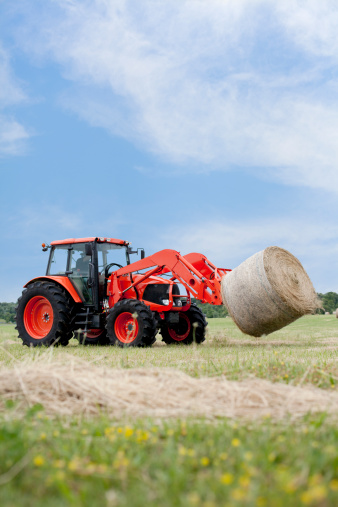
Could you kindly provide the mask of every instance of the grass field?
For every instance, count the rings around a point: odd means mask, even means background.
[[[80,505],[134,506],[148,505],[213,507],[221,505],[288,506],[299,505],[334,506],[338,504],[338,439],[337,420],[324,414],[307,415],[293,423],[290,419],[274,421],[268,417],[258,422],[217,418],[210,421],[195,418],[166,420],[145,418],[134,420],[103,415],[92,418],[74,417],[48,417],[40,404],[29,407],[23,416],[16,416],[14,401],[7,401],[0,417],[0,491],[1,505]],[[52,349],[53,358],[66,364],[75,357],[110,368],[174,368],[197,378],[221,376],[234,381],[255,377],[295,385],[313,385],[330,392],[336,392],[338,384],[338,321],[334,316],[307,316],[280,331],[263,338],[256,339],[243,335],[229,319],[210,319],[207,340],[202,346],[168,347],[158,341],[151,349],[131,349],[82,347],[73,339],[68,347]],[[18,368],[22,362],[46,352],[21,346],[13,325],[0,325],[0,368]]]

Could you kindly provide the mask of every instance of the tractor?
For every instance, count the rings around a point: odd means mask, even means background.
[[[203,313],[193,300],[216,305],[222,304],[220,281],[231,270],[218,268],[202,254],[192,253],[183,256],[177,251],[166,249],[145,257],[144,249],[133,250],[130,242],[117,239],[92,237],[54,241],[50,245],[42,244],[43,251],[50,251],[46,274],[30,280],[25,286],[16,310],[16,328],[23,344],[32,347],[58,345],[66,346],[73,337],[85,345],[152,346],[159,330],[166,344],[181,344],[202,343],[205,339],[206,321]],[[131,262],[130,257],[134,254],[139,254],[139,260]]]

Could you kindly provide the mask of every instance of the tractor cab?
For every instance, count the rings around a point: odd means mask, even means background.
[[[76,291],[85,305],[93,305],[97,311],[105,296],[106,290],[106,282],[109,275],[112,271],[130,264],[130,260],[129,256],[132,251],[127,241],[107,238],[84,238],[80,239],[71,239],[52,242],[50,246],[51,249],[47,269],[46,276],[60,276],[69,278]]]

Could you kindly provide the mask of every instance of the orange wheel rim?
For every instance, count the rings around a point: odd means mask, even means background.
[[[115,335],[119,341],[126,344],[131,343],[134,341],[138,333],[139,328],[138,321],[133,316],[130,312],[123,312],[117,316],[114,326]]]
[[[182,341],[188,337],[190,332],[191,326],[190,320],[189,320],[188,316],[183,313],[180,313],[179,317],[180,317],[179,323],[177,331],[172,328],[168,327],[168,331],[171,338],[176,341]]]
[[[28,303],[25,308],[24,313],[24,324],[26,330],[30,336],[36,339],[41,339],[48,335],[51,329],[53,324],[54,318],[53,310],[50,302],[45,298],[41,296],[34,296]]]

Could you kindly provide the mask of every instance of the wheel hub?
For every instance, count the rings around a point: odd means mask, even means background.
[[[45,313],[42,318],[43,321],[45,322],[49,322],[50,318],[50,315],[47,313]]]
[[[116,336],[120,342],[128,344],[134,341],[137,336],[139,328],[138,322],[134,315],[128,312],[123,312],[117,316],[114,327]]]

